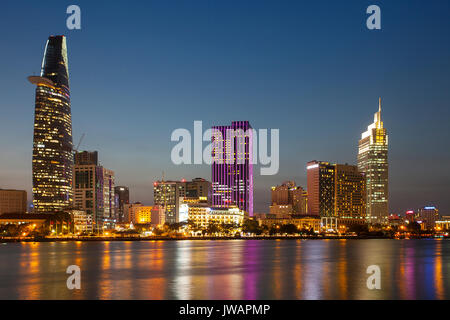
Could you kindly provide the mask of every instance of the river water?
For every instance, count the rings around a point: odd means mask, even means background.
[[[371,240],[294,240],[136,241],[12,243],[0,243],[0,299],[450,299],[450,240],[400,240],[376,239]],[[65,272],[69,265],[78,265],[81,270],[81,290],[68,290],[66,283],[69,274]],[[369,265],[378,265],[381,271],[381,290],[368,290],[366,283],[369,276],[366,272]]]

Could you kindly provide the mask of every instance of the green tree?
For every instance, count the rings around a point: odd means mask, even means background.
[[[244,233],[248,233],[252,234],[259,235],[263,232],[263,230],[259,225],[258,221],[247,219],[249,220],[245,220],[243,224],[242,230]]]
[[[295,234],[299,233],[298,228],[293,224],[285,224],[280,227],[280,233],[285,234]]]

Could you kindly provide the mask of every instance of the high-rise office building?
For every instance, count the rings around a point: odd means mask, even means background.
[[[323,217],[352,218],[365,218],[366,214],[366,207],[365,203],[366,191],[366,184],[364,175],[358,171],[357,166],[345,164],[332,164],[328,162],[316,161],[312,161],[307,164],[308,202],[308,214],[313,215],[319,215]]]
[[[125,186],[116,186],[114,190],[115,192],[115,199],[116,215],[118,222],[125,222],[125,217],[124,206],[125,204],[129,204],[129,188]]]
[[[73,172],[72,133],[68,62],[65,36],[50,36],[46,44],[40,75],[27,77],[29,81],[36,86],[34,130],[32,171],[33,175],[33,199],[34,211],[39,213],[59,211],[71,206],[73,202],[72,177]]]
[[[418,212],[418,218],[423,224],[425,230],[431,230],[435,228],[436,221],[440,220],[439,219],[439,213],[438,209],[434,206],[426,206],[424,207],[419,209]]]
[[[381,118],[381,98],[380,98],[378,111],[374,116],[374,121],[362,135],[359,141],[358,162],[358,167],[361,172],[365,173],[366,178],[367,200],[366,198],[367,212],[367,218],[369,221],[382,222],[387,219],[388,215],[388,137],[387,132],[383,125]]]
[[[165,222],[172,224],[178,222],[177,215],[177,210],[178,196],[180,192],[176,192],[179,186],[180,188],[179,181],[166,181],[162,179],[161,181],[154,181],[154,204],[157,205],[163,206],[165,211]]]
[[[335,216],[342,218],[366,218],[366,183],[365,176],[359,172],[357,166],[351,165],[336,164],[335,167]]]
[[[92,152],[90,156],[80,156],[76,155],[76,160],[74,168],[74,195],[75,193],[74,207],[86,211],[87,214],[95,224],[94,231],[104,227],[112,228],[117,220],[115,213],[114,172],[99,165],[96,156],[96,152]],[[85,159],[91,159],[88,161]]]
[[[253,134],[251,124],[247,121],[233,121],[231,126],[212,126],[212,203],[214,207],[231,207],[236,206],[250,216],[253,216],[253,166],[252,162],[253,154]]]
[[[319,215],[325,217],[330,217],[335,216],[335,165],[328,163],[330,162],[317,161],[315,160],[307,163],[307,180],[308,202],[308,215]]]
[[[17,213],[24,214],[27,210],[27,192],[24,190],[20,190],[0,189],[0,214],[13,213]]]

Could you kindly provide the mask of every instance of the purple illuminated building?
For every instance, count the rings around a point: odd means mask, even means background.
[[[212,126],[212,203],[214,207],[237,207],[250,216],[253,216],[253,165],[251,160],[253,156],[253,132],[251,127],[249,121],[233,121],[231,126]],[[231,142],[228,145],[227,141]]]

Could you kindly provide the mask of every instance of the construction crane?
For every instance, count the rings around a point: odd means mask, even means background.
[[[73,153],[77,153],[81,144],[83,139],[84,139],[85,135],[85,134],[84,132],[81,136],[76,148],[72,150],[75,152]]]

